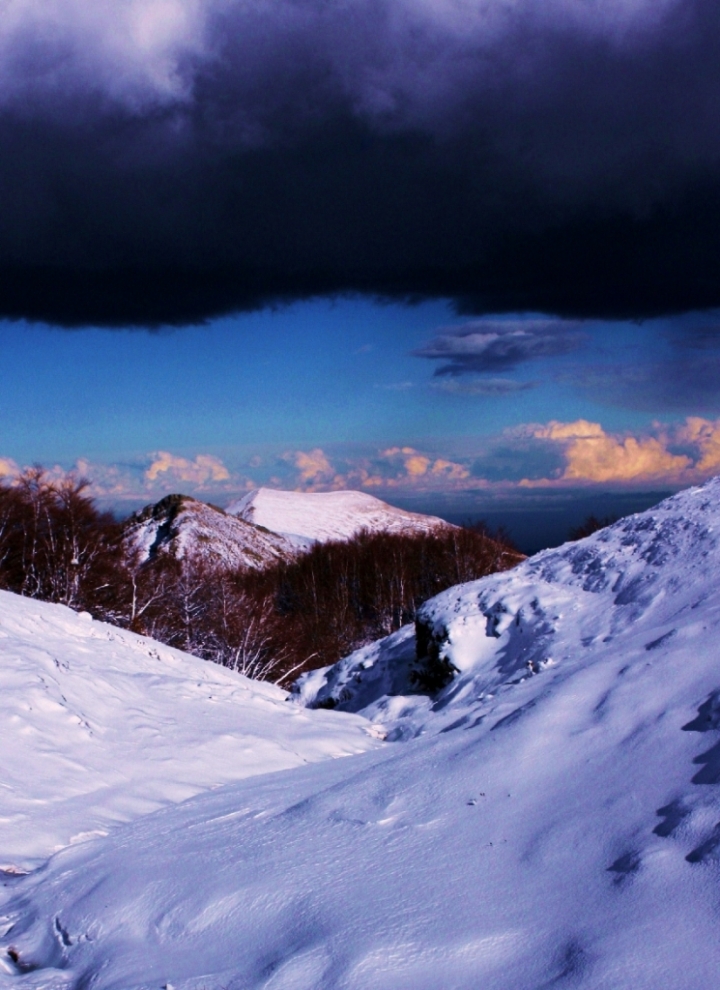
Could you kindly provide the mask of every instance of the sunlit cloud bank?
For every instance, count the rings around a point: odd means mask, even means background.
[[[561,449],[565,466],[552,477],[532,479],[524,478],[519,483],[522,487],[577,484],[617,484],[660,483],[680,486],[701,480],[720,470],[720,420],[713,421],[690,416],[683,425],[670,428],[657,427],[654,433],[639,437],[607,433],[600,424],[581,420],[569,423],[553,422],[533,429],[531,435],[539,441],[548,441]]]
[[[173,492],[181,492],[222,505],[241,493],[262,486],[309,492],[351,489],[367,491],[387,499],[426,495],[520,493],[532,490],[595,489],[641,490],[653,487],[676,489],[694,484],[720,471],[720,421],[691,416],[678,425],[656,424],[644,433],[617,433],[606,430],[600,423],[583,420],[520,425],[494,437],[468,441],[460,453],[456,446],[405,444],[379,448],[330,446],[305,449],[262,451],[240,458],[207,453],[186,454],[158,451],[130,463],[102,464],[81,458],[70,466],[49,465],[49,478],[59,478],[69,469],[91,481],[89,492],[107,504],[136,504],[153,501]],[[13,459],[0,457],[0,478],[11,485],[22,469]]]
[[[0,478],[6,478],[11,479],[17,475],[20,470],[18,465],[12,458],[0,457]]]
[[[406,488],[434,489],[456,484],[470,477],[470,470],[464,465],[442,457],[429,455],[410,446],[396,446],[380,450],[369,456],[341,456],[329,454],[318,448],[308,452],[299,451],[285,454],[283,460],[289,468],[295,467],[295,478],[286,476],[284,485],[303,491],[319,491],[349,489],[361,489],[394,490]]]
[[[181,492],[202,498],[226,501],[239,492],[262,486],[310,492],[346,489],[371,490],[379,493],[408,490],[441,490],[463,486],[471,474],[469,465],[449,458],[421,451],[410,446],[395,446],[360,455],[335,450],[327,452],[319,448],[251,456],[239,469],[231,469],[218,455],[198,454],[193,457],[158,451],[139,461],[125,464],[105,464],[81,458],[66,468],[60,465],[49,465],[45,471],[49,480],[61,478],[68,471],[91,482],[89,492],[104,501],[121,503],[156,499],[173,492]],[[11,485],[24,469],[10,458],[0,458],[0,478]]]

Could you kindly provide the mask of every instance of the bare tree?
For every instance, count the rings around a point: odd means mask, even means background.
[[[142,563],[123,538],[122,526],[96,508],[86,479],[70,474],[60,479],[52,478],[40,467],[32,468],[10,483],[0,484],[0,586],[28,596],[66,604],[226,666],[249,677],[284,683],[300,671],[333,662],[354,649],[411,622],[420,603],[451,585],[513,566],[523,558],[511,546],[482,530],[443,528],[422,535],[359,532],[352,540],[316,545],[305,555],[262,571],[232,571],[188,555],[180,561],[167,552]]]

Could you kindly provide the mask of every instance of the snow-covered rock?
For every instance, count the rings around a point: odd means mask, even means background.
[[[363,653],[368,692],[359,683],[355,700],[405,739],[358,755],[233,783],[112,830],[108,836],[65,849],[32,876],[4,881],[0,987],[129,988],[284,990],[562,990],[708,990],[720,971],[718,886],[720,851],[720,480],[716,479],[576,544],[543,553],[512,571],[451,590],[429,602],[421,614],[420,659],[409,659],[412,629]],[[450,683],[432,696],[378,693],[405,688],[392,659],[450,673]]]
[[[323,493],[304,493],[261,488],[250,492],[227,507],[228,513],[282,535],[300,547],[307,547],[313,543],[348,539],[363,529],[372,532],[409,533],[426,533],[450,525],[440,518],[406,511],[392,506],[366,493],[355,491],[338,491]]]
[[[332,712],[307,713],[287,700],[287,693],[271,685],[249,680],[233,672],[65,608],[0,591],[0,869],[27,869],[45,860],[55,850],[202,791],[244,777],[365,750],[377,745],[371,725],[361,718],[349,721]]]
[[[388,739],[392,741],[416,734],[423,720],[418,721],[420,711],[428,712],[431,707],[429,692],[419,683],[415,627],[408,625],[377,642],[360,648],[333,665],[305,672],[291,687],[292,695],[298,703],[307,707],[352,712],[373,708],[379,720],[388,725]]]
[[[170,495],[132,515],[127,522],[125,530],[128,547],[137,551],[140,564],[162,553],[181,559],[191,557],[213,564],[233,568],[261,569],[282,560],[294,559],[298,549],[283,537],[252,524],[213,505],[206,504],[187,495]]]

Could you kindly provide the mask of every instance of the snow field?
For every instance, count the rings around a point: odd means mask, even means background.
[[[64,849],[29,876],[4,878],[0,987],[210,990],[439,990],[708,990],[720,971],[720,588],[720,481],[715,480],[581,542],[539,555],[514,570],[450,590],[427,603],[419,615],[431,649],[457,672],[447,687],[432,699],[406,693],[415,658],[412,630],[405,630],[301,681],[295,705],[331,699],[356,712],[304,712],[351,720],[368,751],[226,784],[112,829],[108,835]],[[383,722],[392,743],[373,746],[362,729],[362,714]]]
[[[349,721],[332,712],[310,713],[287,701],[287,693],[269,684],[256,682],[158,643],[77,614],[68,609],[0,592],[0,715],[3,727],[0,751],[0,869],[23,870],[37,866],[59,848],[207,789],[248,776],[363,751],[379,744],[370,725],[362,717]]]
[[[62,852],[44,871],[22,883],[22,896],[7,908],[19,957],[43,967],[43,979],[108,986],[243,987],[443,988],[447,987],[534,988],[543,985],[696,988],[710,985],[720,963],[717,939],[717,870],[712,860],[693,864],[686,859],[714,826],[718,798],[692,783],[696,758],[708,748],[702,733],[681,730],[693,708],[688,699],[706,690],[688,663],[681,679],[667,676],[675,664],[668,657],[652,662],[658,688],[648,696],[649,669],[639,662],[621,676],[622,660],[596,665],[541,687],[542,675],[518,685],[514,720],[499,712],[468,728],[430,735],[360,756],[240,782],[150,815],[99,840]],[[693,809],[695,820],[666,835],[654,831],[668,819],[658,811],[675,801]],[[66,937],[53,935],[55,917]]]

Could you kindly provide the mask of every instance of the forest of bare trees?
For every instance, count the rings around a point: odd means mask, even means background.
[[[58,480],[35,467],[10,483],[0,484],[0,587],[22,595],[63,604],[226,666],[251,677],[286,683],[303,671],[332,663],[361,645],[392,632],[413,619],[417,607],[428,598],[454,584],[513,566],[522,558],[506,539],[486,533],[482,527],[466,528],[450,527],[415,536],[360,532],[353,540],[318,544],[294,561],[273,565],[260,572],[213,567],[189,556],[179,560],[166,553],[140,565],[124,538],[123,524],[99,510],[88,492],[88,481],[70,475]]]

